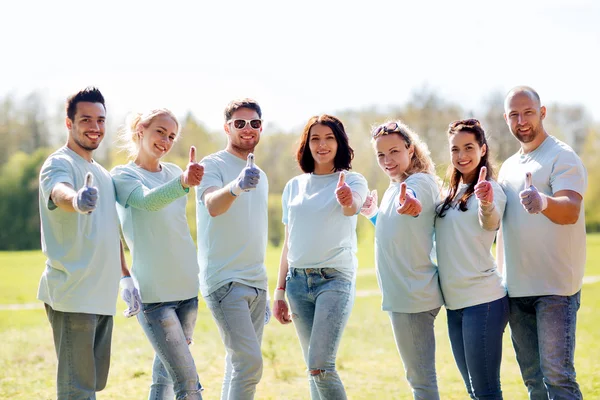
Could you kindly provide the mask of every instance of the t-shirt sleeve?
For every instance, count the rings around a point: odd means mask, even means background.
[[[438,192],[435,187],[436,183],[434,177],[423,173],[410,175],[406,180],[407,190],[411,190],[424,208],[435,207],[438,200],[437,196]]]
[[[206,190],[211,187],[221,188],[225,186],[222,174],[218,167],[218,163],[214,160],[209,158],[205,158],[199,163],[204,166],[204,174],[202,180],[200,184],[196,189],[197,201],[198,202],[203,204],[203,195]]]
[[[111,172],[112,177],[115,188],[117,201],[122,207],[127,207],[127,202],[132,192],[136,189],[143,186],[143,185],[139,177],[134,172],[130,171],[123,167],[116,167]]]
[[[499,214],[501,220],[504,213],[507,198],[502,188],[498,183],[494,181],[490,181],[491,183],[494,195],[494,200],[495,207]]]
[[[355,172],[347,173],[346,180],[347,184],[350,186],[351,190],[359,195],[361,199],[361,207],[366,199],[368,192],[369,193],[367,180],[360,174]]]
[[[553,194],[562,190],[569,190],[577,192],[583,197],[587,186],[587,174],[584,166],[579,157],[573,151],[561,151],[557,157],[550,176],[550,184]]]
[[[74,183],[73,170],[71,164],[65,159],[58,157],[51,157],[44,163],[40,172],[40,190],[42,193],[43,199],[49,210],[53,210],[58,208],[50,198],[53,188],[59,183],[65,183],[74,187]]]
[[[282,197],[282,222],[284,225],[288,225],[288,209],[289,197],[291,193],[291,181],[289,181],[286,185],[283,192]]]

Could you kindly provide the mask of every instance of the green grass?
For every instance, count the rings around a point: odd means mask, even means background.
[[[338,357],[338,369],[351,399],[411,399],[410,390],[405,380],[403,367],[396,349],[387,315],[380,308],[380,296],[357,297],[351,318],[344,334]],[[28,310],[0,310],[0,399],[55,399],[55,374],[56,362],[51,331],[43,307]],[[145,399],[150,381],[153,352],[136,320],[123,318],[119,313],[115,318],[110,376],[107,388],[98,395],[102,399]],[[264,366],[263,378],[258,387],[256,399],[308,399],[308,387],[300,348],[293,326],[283,326],[274,320],[266,327],[263,344]],[[581,308],[578,317],[576,360],[578,379],[585,398],[600,398],[600,377],[597,372],[600,349],[597,333],[600,329],[597,314],[600,309],[600,282],[584,285]],[[0,253],[0,304],[35,303],[38,281],[44,267],[44,256],[38,251]],[[219,399],[223,368],[224,351],[216,326],[202,301],[192,349],[201,381],[205,388],[204,399]],[[437,363],[440,390],[442,399],[466,399],[466,393],[451,353],[447,332],[445,314],[442,310],[436,321]],[[526,393],[522,383],[507,329],[504,339],[504,354],[502,368],[502,382],[505,399],[526,399]],[[359,249],[360,272],[357,282],[357,291],[372,291],[378,289],[373,268],[373,247],[367,240]],[[588,260],[586,276],[600,275],[600,235],[588,235]],[[278,249],[270,248],[267,257],[271,288],[274,288],[280,253]],[[119,299],[118,310],[124,309],[124,303]]]

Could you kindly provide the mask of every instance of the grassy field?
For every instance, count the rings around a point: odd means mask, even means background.
[[[42,306],[35,300],[39,278],[45,261],[40,251],[0,253],[0,399],[55,399],[55,374],[56,362],[51,331]],[[374,270],[372,245],[368,243],[360,247],[359,255],[360,265],[357,286],[358,294],[350,321],[343,338],[338,357],[338,368],[347,390],[350,399],[411,399],[410,389],[405,381],[403,367],[396,349],[387,315],[380,310],[380,302]],[[99,399],[146,399],[150,380],[153,352],[136,320],[123,318],[120,312],[125,304],[119,299],[119,313],[115,318],[110,376],[107,388],[98,395]],[[264,373],[257,392],[257,399],[309,399],[306,377],[300,349],[293,326],[283,326],[274,320],[266,327],[263,345]],[[600,353],[598,312],[600,308],[600,282],[584,284],[581,309],[578,315],[576,362],[578,377],[585,398],[592,399],[600,398],[600,376],[598,372]],[[195,343],[192,347],[201,381],[205,388],[204,399],[219,399],[223,368],[224,350],[216,327],[203,302],[201,302],[195,336]],[[447,332],[445,313],[441,312],[436,322],[437,356],[437,368],[442,399],[463,399],[468,398],[451,353]],[[507,329],[504,339],[504,354],[502,368],[502,382],[505,399],[526,399],[526,392],[522,383]],[[589,235],[586,277],[600,276],[600,235]],[[270,248],[267,263],[273,288],[279,257],[279,249]],[[38,303],[32,308],[15,310],[1,305]]]

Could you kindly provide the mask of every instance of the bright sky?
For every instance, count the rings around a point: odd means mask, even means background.
[[[272,0],[140,1],[134,0],[74,1],[21,0],[2,3],[0,11],[3,17],[1,26],[0,97],[12,92],[20,97],[37,88],[50,100],[58,105],[70,94],[87,85],[97,85],[107,98],[109,119],[153,107],[169,107],[179,116],[190,110],[213,130],[223,126],[222,108],[234,97],[254,97],[261,104],[266,122],[288,130],[299,127],[313,114],[376,106],[402,105],[413,91],[425,86],[471,110],[477,110],[484,99],[493,91],[505,92],[515,85],[526,84],[536,88],[545,103],[583,104],[598,122],[600,116],[600,2],[595,0],[407,1],[298,1]]]

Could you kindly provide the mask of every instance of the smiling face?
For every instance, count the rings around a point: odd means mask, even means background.
[[[225,123],[224,128],[229,140],[228,147],[233,153],[244,157],[249,153],[254,152],[255,147],[259,143],[262,130],[262,124],[259,129],[255,129],[248,123],[241,129],[235,128],[233,121],[237,119],[250,120],[255,120],[260,119],[258,112],[255,109],[245,108],[240,108],[233,112],[229,121]]]
[[[310,151],[315,163],[315,173],[331,173],[334,169],[334,160],[337,153],[338,146],[337,141],[333,132],[329,126],[321,124],[315,124],[310,129],[308,141]]]
[[[529,92],[522,91],[514,94],[507,98],[505,104],[505,111],[504,118],[511,132],[519,141],[526,150],[532,150],[538,147],[544,140],[546,136],[542,122],[546,114],[546,108],[540,105],[538,100],[533,97]]]
[[[405,140],[398,134],[392,133],[390,134],[382,135],[376,138],[374,146],[376,151],[379,166],[390,178],[394,182],[402,182],[406,177],[406,171],[409,169],[414,151],[413,146],[408,146]]]
[[[480,146],[476,139],[475,134],[467,131],[459,131],[449,137],[450,150],[452,163],[455,169],[461,173],[463,182],[468,183],[477,178],[476,176],[477,168],[481,162],[481,158],[485,155],[487,150],[486,145]]]
[[[139,156],[157,160],[161,158],[170,151],[178,133],[178,124],[169,115],[161,114],[153,118],[147,127],[141,127],[139,132],[140,138]]]
[[[83,102],[76,103],[76,111],[73,120],[67,117],[66,121],[66,125],[69,131],[68,147],[83,157],[91,159],[92,152],[97,149],[104,137],[105,129],[105,108],[101,103]]]

